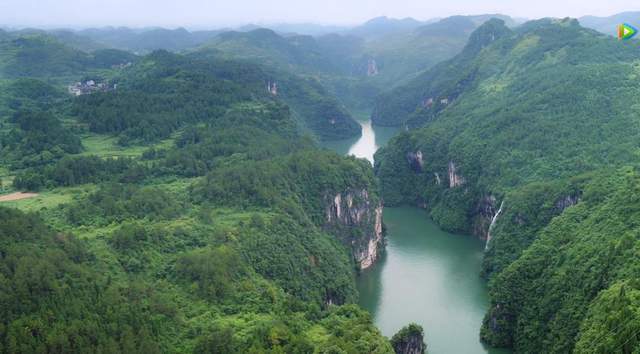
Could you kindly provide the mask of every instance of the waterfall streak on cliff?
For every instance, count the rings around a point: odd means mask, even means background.
[[[491,240],[491,233],[497,221],[497,220],[501,213],[503,209],[504,203],[504,199],[501,203],[500,207],[496,213],[493,217],[487,234],[487,239],[485,247],[485,251],[489,247],[489,243]]]

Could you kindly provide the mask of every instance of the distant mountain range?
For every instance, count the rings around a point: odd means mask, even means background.
[[[581,25],[585,27],[591,28],[603,33],[615,36],[617,32],[617,25],[624,23],[628,23],[635,26],[640,26],[640,11],[634,12],[625,12],[607,17],[587,16],[579,18]]]
[[[361,25],[350,29],[346,33],[368,39],[370,39],[383,36],[401,32],[410,32],[422,26],[438,21],[438,19],[433,19],[425,21],[419,21],[413,18],[395,19],[384,16],[372,19]]]
[[[156,27],[138,28],[116,27],[91,28],[80,30],[61,29],[47,30],[28,28],[19,30],[0,25],[0,30],[13,33],[39,33],[46,32],[55,36],[60,40],[79,49],[90,51],[103,48],[115,48],[144,53],[159,49],[180,51],[199,46],[215,38],[218,34],[230,31],[247,32],[266,27],[285,37],[295,35],[324,36],[330,34],[336,34],[359,37],[367,41],[403,35],[409,37],[427,32],[442,31],[449,34],[453,31],[468,32],[487,20],[494,17],[504,20],[508,26],[512,27],[527,21],[523,19],[514,19],[504,15],[490,14],[489,15],[453,16],[445,19],[435,18],[422,21],[410,17],[399,19],[383,16],[374,18],[360,25],[353,26],[341,25],[326,25],[306,23],[250,24],[235,28],[222,28],[211,30],[198,30],[190,31],[184,28],[170,29]],[[587,16],[578,19],[582,25],[610,35],[615,35],[617,24],[625,22],[632,24],[638,24],[640,20],[640,12],[625,12],[607,17]],[[449,27],[450,23],[465,17],[475,24],[474,28],[464,25],[455,30]]]

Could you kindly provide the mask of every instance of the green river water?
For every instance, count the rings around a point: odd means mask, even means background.
[[[479,331],[484,314],[488,307],[487,285],[479,276],[485,242],[471,236],[449,234],[439,229],[427,216],[424,210],[411,207],[386,208],[384,210],[384,222],[387,228],[387,248],[381,259],[370,269],[363,272],[358,279],[358,288],[360,295],[360,305],[372,314],[376,324],[386,336],[390,337],[406,324],[414,322],[424,327],[429,354],[442,354],[509,353],[505,351],[486,348],[479,340]],[[398,129],[372,127],[369,121],[362,121],[363,135],[359,138],[324,145],[342,154],[350,154],[373,161],[373,155],[378,148],[385,145]]]

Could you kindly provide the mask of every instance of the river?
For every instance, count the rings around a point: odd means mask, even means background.
[[[360,295],[360,305],[371,313],[376,324],[385,336],[390,337],[406,324],[413,322],[423,325],[429,354],[441,354],[509,353],[503,350],[488,349],[479,340],[479,332],[483,317],[488,307],[487,285],[479,276],[484,247],[484,243],[477,238],[467,235],[453,235],[440,230],[427,216],[425,211],[414,207],[385,207],[384,212],[384,221],[387,228],[387,244],[386,251],[378,262],[359,276],[357,284]],[[360,121],[364,131],[360,138],[328,143],[326,147],[343,154],[353,155],[373,161],[373,155],[378,148],[385,145],[398,129],[372,127],[370,121]]]

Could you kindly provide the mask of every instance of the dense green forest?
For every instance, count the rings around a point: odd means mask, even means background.
[[[380,203],[377,184],[369,163],[318,149],[317,139],[357,135],[359,126],[316,80],[246,62],[226,59],[206,51],[180,55],[159,50],[143,57],[121,56],[115,51],[87,54],[48,37],[12,38],[4,44],[20,48],[0,60],[9,75],[0,84],[0,188],[5,192],[23,191],[40,192],[36,198],[2,202],[0,211],[0,353],[68,352],[327,353],[392,353],[391,343],[375,327],[369,314],[356,306],[355,277],[360,266],[352,244],[367,243],[374,227],[369,219],[356,224],[327,219],[326,211],[336,194],[365,190],[366,199],[352,202],[369,214]],[[66,84],[90,80],[109,83],[106,90],[73,96],[66,92]],[[266,90],[268,81],[279,82],[278,94]],[[131,60],[131,65],[112,65],[120,59]],[[12,61],[23,56],[31,60]]]
[[[511,30],[500,20],[490,20],[473,33],[461,54],[432,68],[407,84],[379,98],[373,117],[377,124],[405,125],[408,129],[376,154],[376,173],[382,183],[382,195],[387,205],[407,203],[426,207],[431,217],[445,229],[475,234],[488,240],[482,274],[490,280],[491,305],[480,336],[490,345],[511,347],[522,353],[613,352],[632,353],[638,346],[635,288],[640,275],[637,265],[637,232],[633,214],[637,206],[637,173],[633,165],[638,164],[638,106],[632,103],[640,93],[637,61],[640,51],[636,43],[619,43],[604,35],[581,27],[576,20],[548,20],[531,21]]]
[[[251,100],[276,101],[280,98],[293,108],[300,127],[323,139],[332,139],[349,137],[359,134],[360,128],[346,110],[321,87],[317,83],[290,75],[274,73],[255,65],[222,60],[200,53],[185,57],[166,52],[158,51],[144,57],[140,63],[129,70],[118,80],[118,91],[83,96],[75,102],[72,111],[82,121],[88,123],[90,131],[101,133],[118,133],[124,145],[130,140],[152,141],[170,136],[172,132],[185,124],[205,121],[228,112],[228,108]],[[273,93],[266,91],[270,81],[279,86],[278,91]]]

